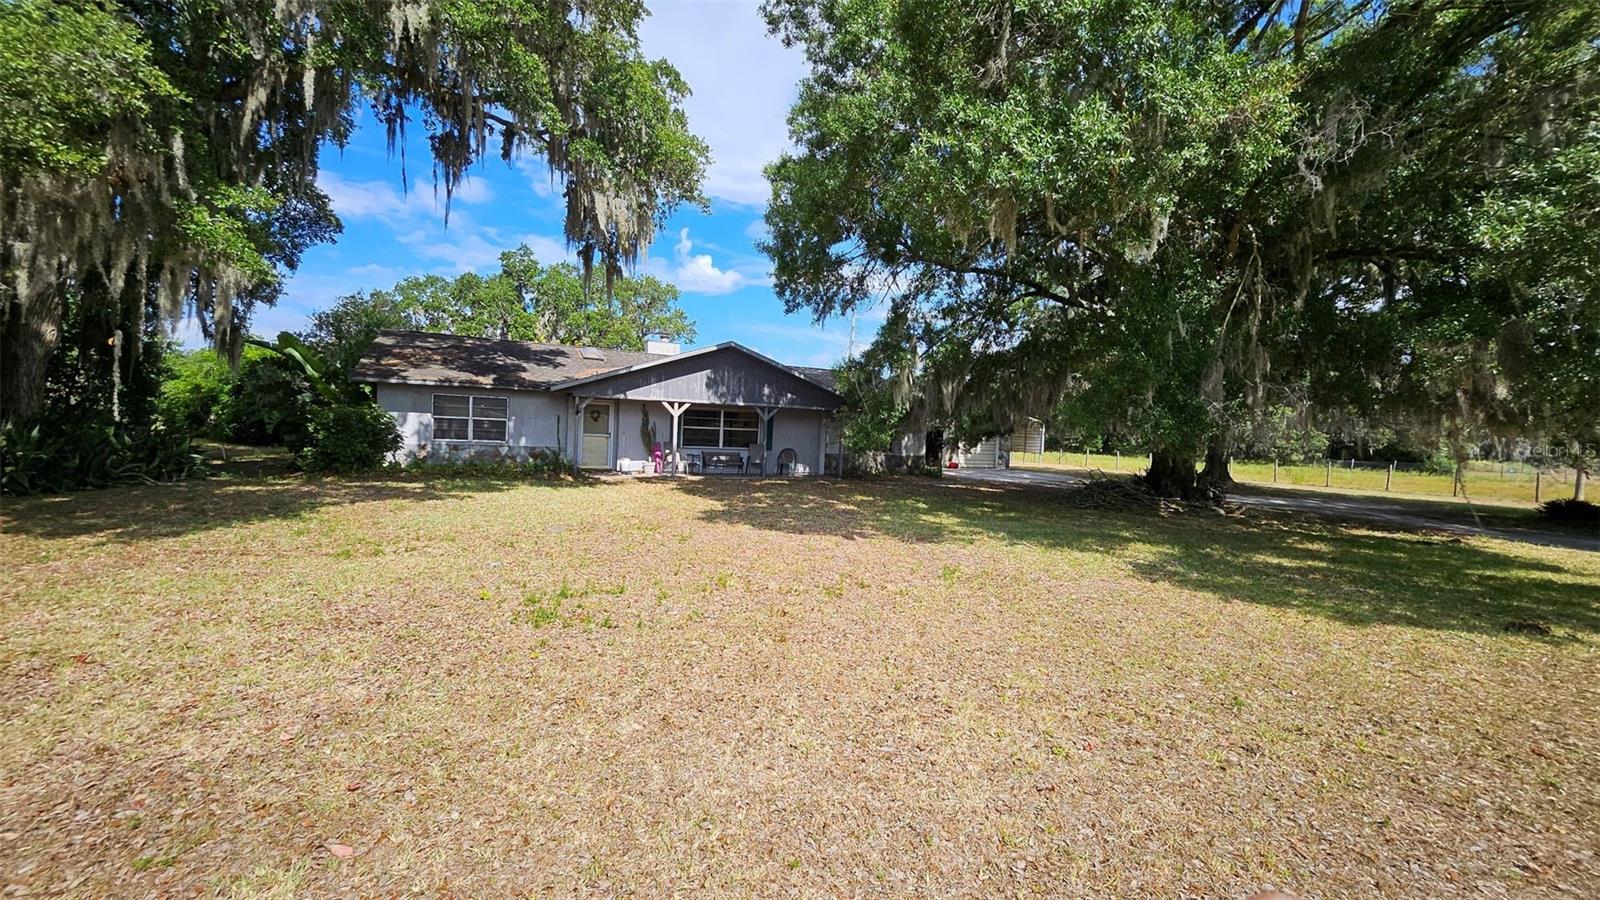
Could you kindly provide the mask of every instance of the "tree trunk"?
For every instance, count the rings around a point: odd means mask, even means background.
[[[1219,437],[1208,446],[1203,470],[1198,477],[1198,483],[1203,486],[1220,491],[1228,489],[1235,484],[1230,472],[1230,447]]]
[[[1190,499],[1198,493],[1196,468],[1193,459],[1186,454],[1174,452],[1164,448],[1155,448],[1152,452],[1151,463],[1143,481],[1157,496]]]
[[[32,310],[27,310],[18,302],[6,304],[4,321],[0,323],[0,423],[26,423],[36,419],[42,410],[47,369],[60,337],[59,302],[46,298],[35,299]]]

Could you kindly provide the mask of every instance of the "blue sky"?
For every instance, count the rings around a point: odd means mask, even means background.
[[[842,358],[849,343],[850,323],[836,320],[818,329],[804,313],[788,316],[770,288],[769,261],[755,250],[768,189],[760,169],[789,145],[785,117],[805,68],[801,54],[768,37],[754,2],[655,2],[640,31],[645,53],[672,61],[695,92],[686,105],[692,129],[710,144],[713,158],[703,190],[712,201],[709,214],[694,208],[680,210],[658,236],[640,270],[678,285],[682,305],[698,325],[698,345],[734,340],[792,364],[828,365]],[[345,225],[338,242],[308,251],[276,308],[257,310],[251,330],[264,334],[301,329],[309,312],[328,306],[338,296],[358,290],[386,287],[411,274],[494,271],[500,252],[526,242],[547,263],[571,258],[561,237],[562,206],[559,187],[552,184],[541,159],[525,159],[508,166],[495,157],[474,168],[452,201],[448,226],[445,221],[442,194],[435,196],[426,144],[418,129],[406,151],[409,191],[402,179],[400,159],[387,153],[383,131],[369,120],[362,122],[347,149],[330,148],[323,156],[320,181]],[[877,323],[864,314],[856,324],[857,345],[870,340]]]

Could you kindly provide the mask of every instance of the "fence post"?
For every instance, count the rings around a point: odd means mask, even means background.
[[[1385,492],[1387,492],[1391,490],[1392,481],[1395,465],[1392,461],[1386,472]]]
[[[1114,471],[1120,471],[1120,451],[1114,451]]]
[[[1089,450],[1086,446],[1084,453],[1084,468],[1086,469],[1090,468],[1090,455]]]
[[[1274,458],[1273,465],[1272,483],[1278,483],[1278,473],[1279,465],[1278,461]]]
[[[1461,478],[1461,467],[1458,461],[1453,474],[1452,495],[1453,499],[1458,496]]]
[[[1331,472],[1332,460],[1330,459],[1326,460],[1325,471],[1325,487],[1331,486]]]
[[[1535,491],[1535,501],[1536,505],[1541,503],[1542,483],[1542,470],[1536,470]]]

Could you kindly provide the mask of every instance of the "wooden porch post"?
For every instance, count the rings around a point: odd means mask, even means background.
[[[671,469],[676,474],[682,464],[680,449],[681,443],[681,429],[680,420],[681,414],[691,405],[686,402],[677,403],[662,401],[671,418]]]
[[[756,407],[761,423],[760,442],[764,448],[760,474],[765,475],[767,466],[766,457],[772,450],[772,444],[770,431],[771,427],[770,423],[777,410],[775,407],[761,407]]]
[[[819,451],[815,475],[825,475],[826,448],[832,428],[832,422],[826,417],[821,417],[818,424],[818,435]],[[843,453],[841,440],[840,469],[839,474],[842,478],[843,472]]]

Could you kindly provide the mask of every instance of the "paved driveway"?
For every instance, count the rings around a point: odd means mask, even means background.
[[[1517,528],[1481,526],[1473,522],[1469,512],[1460,517],[1441,514],[1417,504],[1376,498],[1370,500],[1316,495],[1310,492],[1293,495],[1283,493],[1243,493],[1229,493],[1227,501],[1248,508],[1306,513],[1347,521],[1364,521],[1412,531],[1435,531],[1470,536],[1485,536],[1534,544],[1600,552],[1600,537]],[[960,479],[983,483],[1054,488],[1067,488],[1087,481],[1084,476],[1070,472],[1023,469],[949,469],[945,474]]]

